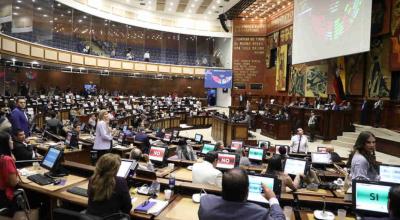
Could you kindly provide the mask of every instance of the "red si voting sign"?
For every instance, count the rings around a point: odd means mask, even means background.
[[[217,167],[222,168],[234,168],[235,160],[235,155],[223,154],[218,154],[218,160]]]
[[[164,156],[165,149],[163,148],[155,147],[151,147],[149,154],[149,159],[152,160],[162,161]]]

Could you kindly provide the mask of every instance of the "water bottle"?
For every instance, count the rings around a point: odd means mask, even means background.
[[[172,173],[170,173],[169,176],[169,188],[172,190],[170,191],[174,191],[175,183],[175,175]]]

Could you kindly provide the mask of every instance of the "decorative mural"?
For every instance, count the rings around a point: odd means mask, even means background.
[[[291,66],[290,71],[289,87],[288,92],[290,96],[304,96],[305,94],[305,90],[306,72],[305,70],[307,66],[303,64],[298,64],[300,65],[295,65]]]
[[[347,95],[363,95],[362,84],[364,81],[365,61],[365,54],[353,54],[355,55],[346,56],[345,59],[345,73],[346,71],[345,80],[346,78],[345,90]]]
[[[371,32],[372,36],[376,36],[389,33],[390,27],[390,21],[391,1],[393,0],[373,0],[371,23]]]
[[[328,69],[328,65],[316,65],[314,66],[308,66],[306,69],[306,77],[305,96],[308,97],[314,97],[318,96],[323,97],[327,97],[327,87],[328,79],[327,75]]]
[[[392,36],[394,36],[398,37],[398,36],[400,29],[400,0],[393,0],[392,11],[391,26],[391,30]]]
[[[371,98],[374,97],[387,97],[390,95],[391,77],[391,72],[389,66],[389,56],[388,56],[390,48],[390,43],[388,38],[385,39],[381,38],[372,39],[370,52],[368,54],[367,71],[366,95]]]
[[[276,91],[286,91],[287,68],[287,59],[288,45],[286,44],[281,46],[278,49],[277,55],[276,74]]]

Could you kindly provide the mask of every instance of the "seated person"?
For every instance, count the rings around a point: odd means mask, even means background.
[[[230,220],[240,220],[244,219],[249,220],[271,219],[278,220],[284,220],[285,216],[273,191],[263,184],[262,185],[264,192],[264,197],[269,201],[270,209],[261,206],[253,203],[247,202],[249,183],[248,177],[245,171],[240,169],[232,169],[224,173],[222,183],[222,197],[210,194],[205,195],[201,197],[199,210],[198,213],[199,220],[229,219]]]
[[[33,149],[32,145],[27,144],[25,140],[25,132],[22,130],[18,129],[14,135],[14,139],[13,148],[12,152],[15,157],[16,161],[25,160],[30,160],[38,158],[36,153]],[[32,165],[32,163],[18,163],[18,168]]]
[[[281,191],[286,193],[286,187],[289,187],[290,190],[294,191],[300,188],[300,182],[301,180],[300,175],[296,175],[294,182],[288,174],[283,173],[283,164],[285,159],[284,154],[276,154],[268,160],[268,168],[266,173],[268,174],[275,175],[280,179],[282,183],[282,187]],[[283,149],[282,152],[287,150],[284,149],[286,148],[280,148],[280,150]]]
[[[132,137],[136,134],[135,133],[133,130],[133,126],[128,126],[128,127],[124,132],[125,137]]]
[[[143,142],[142,143],[142,145],[140,147],[143,153],[148,153],[150,147],[150,143],[148,135],[145,133],[145,129],[144,128],[140,128],[138,133],[135,136],[135,141]]]
[[[4,214],[9,217],[13,217],[16,210],[17,212],[17,207],[13,197],[15,188],[19,181],[18,174],[14,160],[11,152],[13,148],[13,143],[11,138],[9,134],[5,132],[0,132],[0,209],[7,208],[7,213]]]
[[[246,153],[244,149],[242,148],[240,148],[236,150],[236,153],[240,155],[240,159],[239,166],[250,166],[251,164],[250,160],[249,159],[246,155]]]
[[[179,159],[183,160],[196,161],[197,159],[197,158],[196,154],[191,146],[187,145],[186,139],[182,138],[178,140],[178,145],[176,153]]]
[[[225,148],[223,142],[221,141],[217,141],[215,145],[216,152],[217,151],[228,152]]]
[[[131,199],[128,186],[126,181],[124,178],[116,176],[121,162],[119,155],[108,153],[100,157],[98,161],[97,161],[94,173],[89,180],[88,187],[88,204],[87,213],[93,215],[104,217],[114,213],[121,212],[129,214],[132,207]]]
[[[400,204],[400,186],[398,185],[396,186],[392,186],[389,192],[388,199],[389,199],[388,203],[389,217],[381,217],[377,218],[367,217],[363,219],[365,220],[400,220],[400,208],[399,210]]]
[[[194,183],[207,184],[214,185],[220,187],[221,187],[222,183],[222,172],[215,168],[217,163],[217,152],[213,151],[209,151],[205,156],[203,162],[194,164],[192,170],[192,182]]]
[[[57,116],[56,112],[52,111],[50,114],[50,116],[51,118],[46,121],[46,125],[45,129],[51,133],[54,134],[59,135],[61,130],[62,130],[63,126],[61,122],[57,117]]]
[[[328,146],[327,148],[326,146],[326,150],[331,156],[331,158],[332,162],[337,163],[337,162],[341,162],[342,161],[340,156],[335,152],[334,151],[334,147],[332,146]]]
[[[162,139],[163,137],[164,139],[165,133],[165,129],[164,128],[162,129],[157,129],[155,136]]]
[[[129,156],[129,159],[136,160],[137,162],[141,162],[140,161],[147,163],[146,164],[150,163],[149,156],[146,154],[142,154],[142,152],[138,147],[137,149],[136,147],[132,149]],[[148,169],[146,168],[148,167],[141,164],[139,164],[139,168],[144,170]]]
[[[78,144],[81,128],[80,123],[76,122],[75,122],[72,127],[71,133],[73,137],[74,138],[71,138],[70,146],[78,147],[79,142]]]
[[[93,130],[95,129],[96,125],[96,115],[94,114],[92,114],[89,119],[88,122],[89,126],[90,124],[90,129]]]

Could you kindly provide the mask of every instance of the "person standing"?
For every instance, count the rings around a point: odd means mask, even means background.
[[[307,154],[308,150],[308,140],[306,136],[305,137],[304,132],[302,128],[298,128],[297,130],[297,134],[292,137],[291,139],[290,148],[292,153],[303,153]]]
[[[94,145],[93,146],[93,150],[97,151],[97,159],[98,159],[103,155],[109,152],[111,148],[112,144],[112,141],[113,137],[111,133],[111,129],[109,126],[109,115],[107,111],[102,109],[99,113],[98,120],[96,128]]]
[[[16,100],[16,107],[12,110],[11,114],[11,118],[12,128],[13,133],[16,133],[18,129],[19,130],[23,130],[25,133],[25,135],[29,137],[30,136],[30,132],[29,121],[27,116],[24,110],[26,106],[26,101],[24,97],[18,97]]]
[[[380,96],[377,101],[374,104],[375,120],[375,127],[380,127],[381,118],[381,114],[383,110],[383,101]]]
[[[315,111],[311,111],[311,115],[308,121],[308,126],[310,133],[310,142],[313,142],[315,137],[315,133],[317,121],[317,118],[314,112]]]
[[[144,54],[144,61],[146,62],[150,62],[150,55],[149,51],[146,51]]]
[[[367,124],[368,108],[368,102],[366,97],[364,97],[363,102],[361,106],[361,115],[360,122],[362,125],[366,125]]]

